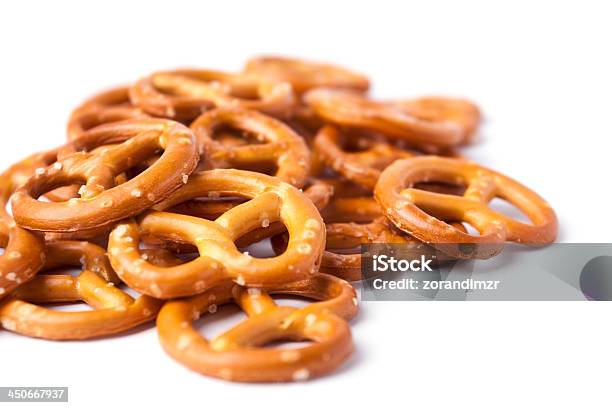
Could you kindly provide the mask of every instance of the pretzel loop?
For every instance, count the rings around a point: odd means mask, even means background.
[[[386,215],[397,227],[453,256],[465,258],[487,258],[501,252],[505,240],[534,245],[547,244],[555,240],[557,229],[557,218],[550,205],[534,192],[510,178],[468,161],[431,156],[397,161],[383,172],[375,188],[375,198],[384,209]],[[414,184],[425,181],[437,181],[468,186],[462,197],[426,191],[411,188]],[[494,197],[499,197],[515,205],[527,215],[533,224],[525,224],[489,208],[488,204]],[[476,236],[463,232],[439,219],[467,222],[479,231],[480,235]]]
[[[96,127],[62,149],[61,158],[51,166],[38,172],[12,196],[13,213],[17,222],[28,229],[56,232],[66,232],[91,229],[108,225],[126,217],[139,213],[165,198],[182,185],[197,165],[198,155],[193,135],[189,129],[175,122],[156,119],[146,119],[107,124]],[[64,202],[38,202],[38,197],[53,189],[72,184],[84,184],[80,198],[74,198]],[[119,185],[115,185],[115,177],[154,154],[159,150],[164,150],[162,156],[141,174]],[[120,143],[100,152],[91,152],[96,146]]]
[[[233,74],[216,71],[204,70],[176,70],[167,72],[159,72],[137,82],[130,90],[130,96],[133,103],[147,112],[157,116],[163,116],[184,121],[189,121],[212,107],[240,107],[248,109],[253,109],[277,116],[286,116],[296,102],[291,86],[287,83],[273,82],[245,74]]]
[[[272,56],[265,56],[251,59],[247,63],[245,67],[245,72],[255,75],[258,75],[271,80],[291,83],[296,92],[301,93],[313,88],[322,87],[329,87],[353,89],[359,91],[367,91],[369,87],[369,82],[368,78],[361,74],[336,66],[308,61]]]
[[[272,118],[254,111],[232,108],[220,108],[205,113],[193,122],[191,128],[205,151],[204,158],[209,161],[212,168],[230,168],[246,169],[253,168],[254,164],[269,163],[275,163],[278,171],[274,174],[282,180],[299,188],[303,186],[310,171],[310,153],[303,139],[287,126],[281,122]],[[223,126],[229,127],[242,131],[248,136],[255,137],[264,144],[252,144],[236,146],[226,146],[214,139],[216,129]]]
[[[4,328],[27,336],[58,340],[83,339],[103,336],[125,331],[154,318],[161,305],[161,301],[144,295],[135,300],[127,294],[112,284],[119,280],[109,264],[103,249],[93,244],[80,241],[57,241],[48,244],[48,259],[43,270],[54,269],[61,266],[72,266],[81,265],[83,270],[78,277],[67,275],[38,275],[32,280],[16,290],[13,297],[5,300],[0,306],[0,322]],[[90,311],[67,312],[54,310],[35,304],[40,303],[77,302],[84,301],[95,309]]]
[[[357,93],[334,89],[315,89],[310,91],[304,96],[304,100],[314,110],[316,114],[333,123],[344,126],[361,129],[365,129],[381,133],[389,137],[404,140],[414,146],[422,148],[446,148],[454,146],[462,142],[463,138],[461,126],[456,123],[450,122],[436,122],[423,120],[411,115],[405,110],[387,103],[373,101]]]
[[[0,299],[5,297],[20,285],[32,279],[44,264],[46,257],[46,250],[43,237],[36,233],[23,229],[16,224],[6,208],[9,198],[14,191],[27,180],[37,167],[46,165],[55,159],[55,151],[31,155],[10,167],[0,175],[0,246],[4,248],[4,253],[0,255]]]
[[[157,326],[162,346],[171,356],[191,369],[204,374],[232,381],[261,382],[298,381],[321,375],[334,369],[349,356],[353,348],[349,326],[344,319],[351,319],[357,312],[357,302],[354,290],[348,283],[329,275],[317,274],[305,280],[272,288],[266,293],[256,289],[248,289],[228,283],[216,286],[197,296],[187,299],[168,302],[162,309],[158,317]],[[248,319],[211,341],[202,338],[191,326],[191,322],[205,312],[214,313],[218,306],[229,302],[237,303],[248,315]],[[324,300],[301,309],[276,306],[270,294],[289,294]],[[266,344],[277,340],[312,341],[310,345],[295,349],[277,349],[261,348]]]
[[[182,215],[158,211],[150,211],[141,216],[138,223],[119,223],[110,236],[109,251],[111,262],[122,280],[135,289],[159,298],[186,296],[200,293],[223,280],[230,278],[241,284],[257,288],[301,279],[317,271],[325,241],[324,224],[316,208],[309,199],[293,187],[272,177],[246,171],[217,169],[194,174],[185,186],[154,208],[162,211],[185,201],[206,196],[210,193],[236,195],[252,199],[229,210],[214,221]],[[189,243],[196,246],[201,257],[174,268],[155,268],[140,257],[138,246],[141,234]],[[286,252],[275,257],[260,259],[239,251],[234,242],[242,235],[257,227],[275,222],[281,220],[289,232],[289,244]]]
[[[69,119],[67,127],[67,133],[69,141],[77,139],[84,133],[93,128],[102,124],[120,121],[130,119],[138,119],[148,117],[143,111],[133,106],[130,102],[128,92],[129,87],[118,87],[93,96],[73,111]]]

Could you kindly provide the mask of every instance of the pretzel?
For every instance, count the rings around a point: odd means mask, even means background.
[[[364,279],[361,269],[361,252],[347,251],[357,249],[361,244],[384,243],[402,244],[404,250],[409,251],[416,256],[424,255],[430,257],[435,256],[436,263],[446,263],[454,260],[453,258],[437,252],[432,248],[404,233],[395,228],[391,222],[386,218],[377,202],[372,197],[353,197],[349,198],[334,198],[322,212],[326,226],[327,240],[321,263],[320,272],[330,274],[351,281],[358,281]],[[272,247],[276,253],[281,253],[285,250],[287,243],[287,234],[280,234],[272,237]],[[453,223],[454,226],[465,231],[462,225]]]
[[[344,68],[332,65],[303,60],[293,59],[275,56],[261,56],[249,60],[245,67],[245,73],[258,75],[273,81],[282,82],[290,82],[297,93],[302,93],[310,89],[320,87],[343,88],[366,92],[369,87],[369,81],[367,77],[363,75]]]
[[[533,191],[506,176],[464,160],[430,156],[398,160],[383,171],[376,186],[374,194],[386,215],[398,228],[452,256],[462,258],[489,258],[501,252],[505,240],[534,245],[548,244],[554,241],[557,233],[557,217],[549,204]],[[422,181],[438,181],[463,185],[467,187],[463,196],[457,196],[430,192],[412,188],[414,184]],[[497,196],[515,205],[525,213],[533,224],[526,224],[494,211],[487,204]],[[471,235],[456,229],[440,219],[469,222],[478,231],[480,236]]]
[[[353,350],[352,338],[347,320],[352,318],[357,312],[357,301],[354,290],[348,283],[329,275],[317,274],[305,280],[272,288],[267,292],[225,283],[211,288],[196,297],[168,302],[161,310],[157,320],[157,325],[160,341],[166,352],[176,360],[191,369],[200,373],[230,381],[251,382],[275,382],[298,381],[320,376],[333,370],[346,360]],[[230,302],[238,304],[249,317],[237,326],[209,341],[201,336],[191,325],[191,321],[199,318],[201,313],[214,313],[219,306]],[[302,308],[277,306],[270,294],[290,294],[321,300]],[[312,344],[296,349],[275,349],[262,347],[277,340],[310,340]]]
[[[389,143],[371,136],[358,135],[350,140],[355,142],[352,147],[359,147],[358,151],[345,150],[349,141],[337,126],[331,125],[326,125],[319,130],[314,141],[315,149],[326,164],[343,177],[369,190],[373,190],[382,169],[397,159],[413,157],[417,153],[398,148]]]
[[[130,90],[130,97],[134,105],[155,116],[162,116],[182,121],[188,121],[198,116],[203,112],[213,107],[239,107],[258,110],[276,116],[286,116],[295,103],[295,97],[289,83],[264,80],[250,75],[225,73],[217,71],[206,70],[182,69],[165,72],[159,72],[138,81]]]
[[[319,88],[307,92],[304,97],[304,101],[322,118],[338,125],[378,132],[391,138],[404,140],[413,146],[421,148],[448,148],[459,144],[464,140],[461,125],[451,122],[437,122],[420,119],[407,113],[405,109],[399,108],[387,103],[370,100],[360,94],[344,90]]]
[[[44,264],[46,257],[46,252],[43,237],[39,234],[26,230],[16,225],[13,219],[6,209],[9,198],[16,188],[25,182],[34,171],[35,166],[45,165],[55,157],[55,151],[42,153],[34,154],[12,166],[0,175],[0,247],[5,248],[4,253],[0,255],[0,299],[6,296],[22,284],[32,279]]]
[[[120,121],[128,119],[138,119],[148,117],[142,110],[133,106],[130,102],[128,93],[129,87],[119,87],[97,94],[90,98],[74,110],[69,119],[67,129],[68,141],[75,140],[88,130],[102,124]]]
[[[111,263],[123,281],[136,290],[160,298],[167,298],[197,294],[226,279],[234,279],[238,284],[256,287],[284,283],[301,279],[317,271],[325,241],[324,224],[316,208],[309,199],[293,187],[275,178],[258,173],[236,170],[215,169],[194,174],[186,185],[154,208],[162,211],[185,201],[210,194],[240,196],[252,199],[229,210],[214,221],[160,211],[150,211],[139,217],[138,222],[126,221],[119,223],[111,233],[108,245]],[[166,239],[176,237],[197,247],[201,257],[174,268],[156,268],[141,258],[138,248],[141,234],[157,236]],[[235,241],[255,228],[268,225],[281,220],[290,232],[289,244],[286,252],[274,258],[258,259],[237,250]]]
[[[77,241],[58,241],[48,244],[48,259],[43,269],[47,270],[68,266],[82,266],[83,270],[78,277],[67,275],[39,275],[16,291],[13,297],[0,304],[0,323],[5,329],[28,336],[56,340],[70,340],[94,338],[122,332],[154,319],[163,302],[145,295],[135,299],[115,286],[119,281],[109,264],[104,249],[90,243]],[[70,312],[54,310],[38,305],[48,303],[78,302],[83,301],[92,306],[95,310]],[[167,255],[152,255],[151,258],[164,265],[173,264],[172,258]]]
[[[205,158],[212,168],[227,168],[248,169],[262,163],[275,163],[277,168],[275,175],[281,179],[299,188],[303,186],[310,171],[310,153],[303,139],[281,122],[258,112],[237,108],[218,108],[203,114],[192,123],[191,128],[203,148]],[[256,139],[262,143],[235,146],[225,145],[214,139],[217,129],[228,127],[242,131],[245,135]]]
[[[101,227],[138,213],[161,201],[186,182],[189,175],[196,167],[198,160],[198,153],[193,134],[189,129],[175,122],[159,119],[127,120],[98,126],[66,146],[63,150],[71,152],[47,168],[38,170],[34,176],[12,195],[13,214],[18,224],[28,229],[55,232],[71,232]],[[81,197],[62,202],[41,202],[36,199],[41,195],[60,186],[85,183],[81,191]],[[143,173],[120,185],[115,186],[115,177],[154,154],[160,149],[164,150],[163,155]],[[91,153],[92,148],[111,143],[121,143],[102,152]]]
[[[472,141],[474,135],[481,120],[481,113],[477,105],[467,100],[454,98],[442,97],[424,97],[411,100],[397,101],[392,102],[391,105],[406,111],[409,114],[422,120],[434,122],[449,122],[456,123],[461,127],[463,138],[462,144],[466,144]]]
[[[245,199],[239,199],[233,198],[229,200],[210,199],[206,200],[193,200],[178,204],[167,210],[170,212],[198,217],[213,221],[234,207],[245,202]],[[255,243],[279,234],[285,233],[287,230],[283,222],[268,222],[244,235],[235,241],[238,248],[244,248]],[[325,182],[316,179],[312,179],[307,182],[307,186],[304,191],[305,196],[320,210],[326,206],[332,196],[334,191],[332,186]],[[179,253],[190,253],[197,252],[197,248],[183,241],[174,237],[172,241],[168,241],[149,236],[141,238],[148,244],[156,244]]]

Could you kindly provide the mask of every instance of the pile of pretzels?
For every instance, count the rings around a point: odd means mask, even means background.
[[[350,282],[361,279],[359,245],[370,243],[397,243],[439,253],[441,260],[484,259],[497,255],[508,241],[540,246],[555,241],[558,221],[553,210],[539,195],[511,178],[465,159],[457,149],[472,142],[482,116],[477,106],[467,100],[439,97],[384,101],[368,97],[369,79],[363,75],[337,66],[280,57],[257,57],[248,61],[241,73],[194,69],[157,72],[132,84],[95,95],[72,112],[67,127],[67,142],[58,148],[29,156],[2,173],[0,180],[0,240],[4,251],[0,257],[0,323],[4,329],[26,336],[55,340],[87,339],[125,332],[155,319],[162,347],[173,358],[196,372],[230,381],[275,382],[304,380],[332,372],[354,351],[349,321],[357,312],[357,296]],[[228,303],[237,304],[248,316],[243,322],[212,340],[202,338],[192,322]],[[497,197],[516,205],[532,222],[524,223],[491,209],[488,204]],[[303,308],[281,306],[273,300],[276,295],[305,297],[314,300]],[[62,311],[43,305],[84,302],[93,309],[85,311]],[[253,257],[247,249],[258,241],[272,246],[270,257]],[[307,341],[301,348],[268,347],[278,341]],[[81,267],[79,275],[57,273],[58,268]],[[470,224],[479,234],[470,233],[465,225]]]

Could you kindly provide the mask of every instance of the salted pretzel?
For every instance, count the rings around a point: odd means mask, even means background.
[[[329,275],[316,274],[308,279],[271,288],[267,293],[258,289],[241,287],[228,282],[211,288],[199,295],[188,299],[169,301],[161,310],[157,320],[157,326],[161,344],[169,355],[189,368],[200,373],[230,381],[251,382],[276,382],[301,381],[323,375],[337,368],[353,351],[352,335],[347,321],[357,313],[357,300],[354,289],[347,282]],[[214,313],[218,307],[227,303],[237,303],[249,317],[235,327],[211,340],[204,339],[190,323],[204,313]],[[322,300],[301,308],[279,306],[272,300],[272,294],[287,294]],[[285,349],[263,348],[267,344],[281,340],[309,340],[313,343],[300,348]]]
[[[160,298],[167,298],[197,294],[226,279],[232,279],[239,284],[260,287],[299,280],[317,271],[325,241],[325,231],[323,222],[314,204],[300,191],[276,178],[257,173],[237,170],[216,169],[193,174],[186,185],[154,208],[161,211],[150,211],[139,217],[138,222],[126,221],[119,223],[111,233],[108,246],[111,263],[123,281],[136,290]],[[197,247],[200,254],[198,258],[173,268],[159,268],[140,258],[139,244],[141,234],[185,241]],[[238,251],[235,241],[252,230],[272,223],[281,220],[289,232],[289,244],[286,252],[273,258],[259,259]],[[242,196],[251,200],[237,206],[226,212],[214,221],[162,211],[185,201],[207,196],[211,192],[217,195]]]
[[[386,215],[398,228],[452,256],[463,258],[489,258],[499,253],[507,240],[536,246],[553,242],[557,233],[557,217],[549,204],[533,191],[508,177],[465,160],[427,156],[396,161],[382,172],[375,189],[375,198],[384,210]],[[425,181],[439,181],[467,186],[464,194],[459,196],[430,192],[413,188],[414,184]],[[531,225],[520,222],[489,208],[488,204],[495,196],[508,201],[524,212],[531,221]],[[440,219],[468,222],[481,234],[476,236],[458,230]]]
[[[344,90],[320,88],[309,91],[304,96],[304,100],[314,111],[318,115],[324,119],[335,124],[352,128],[371,130],[392,138],[403,140],[413,146],[423,148],[447,148],[460,144],[463,140],[462,128],[459,124],[452,122],[439,122],[424,120],[409,114],[406,110],[384,102],[380,102],[369,99],[361,94]]]
[[[481,112],[477,105],[470,101],[464,99],[432,96],[408,100],[391,102],[390,105],[404,110],[409,114],[422,120],[441,123],[446,122],[457,123],[461,128],[463,137],[462,144],[470,143],[474,136],[481,119]]]
[[[29,229],[54,232],[70,232],[101,227],[138,213],[161,201],[186,182],[190,174],[196,167],[199,157],[193,133],[182,124],[162,119],[143,119],[125,121],[97,126],[66,146],[64,150],[71,152],[50,166],[40,170],[13,194],[11,201],[14,216],[19,225]],[[53,189],[75,183],[82,184],[81,197],[62,202],[38,202],[38,197]],[[115,185],[115,177],[159,151],[163,150],[161,157],[142,173],[120,185]],[[101,145],[120,143],[102,152],[90,153],[92,149]]]
[[[42,235],[22,228],[15,223],[12,217],[7,211],[6,207],[12,193],[30,177],[38,166],[45,166],[56,159],[56,151],[33,154],[10,167],[0,175],[0,247],[4,248],[4,253],[0,255],[0,299],[6,296],[20,285],[32,279],[44,264],[46,257],[46,249]]]
[[[361,254],[358,247],[363,244],[388,243],[403,244],[404,250],[409,251],[415,255],[435,256],[436,263],[445,263],[455,259],[441,253],[399,230],[386,218],[377,202],[371,197],[340,197],[332,199],[322,211],[322,215],[326,224],[327,241],[320,268],[320,272],[330,274],[351,281],[356,281],[364,279],[361,269]],[[286,249],[287,239],[286,233],[273,236],[271,242],[275,253],[281,253]],[[459,224],[453,223],[455,227],[465,231],[464,227]]]
[[[261,111],[276,116],[286,116],[291,110],[296,101],[291,85],[286,82],[271,81],[245,74],[235,74],[209,70],[181,69],[172,71],[155,73],[136,82],[130,89],[130,98],[134,104],[152,115],[166,117],[182,121],[188,121],[198,116],[203,112],[213,107],[239,107]]]
[[[303,186],[310,171],[310,152],[303,139],[285,124],[271,117],[255,111],[238,108],[219,108],[204,113],[191,124],[191,128],[204,151],[203,158],[213,168],[226,168],[251,169],[255,166],[263,164],[276,164],[275,176],[299,188]],[[248,138],[260,142],[234,146],[217,141],[215,137],[219,128],[224,129],[230,128],[241,131]]]
[[[134,119],[143,118],[149,116],[140,109],[131,104],[128,93],[129,87],[118,87],[95,95],[87,100],[74,110],[69,119],[67,127],[67,133],[69,141],[77,139],[86,131],[101,124],[115,122],[130,119]]]
[[[317,152],[326,164],[343,177],[369,190],[373,190],[382,169],[397,159],[413,157],[417,153],[399,148],[383,140],[372,135],[353,135],[353,138],[348,139],[336,125],[326,125],[319,130],[314,140],[314,145]]]
[[[275,81],[292,83],[291,84],[297,93],[302,93],[310,89],[320,87],[343,88],[366,92],[369,87],[369,81],[366,76],[338,66],[310,61],[273,56],[263,56],[250,59],[246,64],[245,68],[245,72],[256,75]]]
[[[162,302],[146,295],[134,299],[116,286],[119,281],[108,261],[104,249],[88,242],[80,241],[59,241],[48,244],[48,256],[44,271],[69,266],[81,266],[83,270],[77,277],[69,275],[53,275],[39,274],[32,280],[15,291],[13,296],[0,304],[0,323],[5,329],[28,336],[48,339],[61,340],[88,339],[123,332],[155,318]],[[72,302],[85,302],[95,309],[88,311],[58,311],[42,306],[42,304]],[[149,252],[149,258],[162,265],[170,265],[180,262],[168,254]]]
[[[221,198],[210,198],[203,200],[191,200],[176,205],[165,211],[202,218],[213,221],[228,211],[245,202],[244,198],[225,197]],[[237,239],[235,243],[238,248],[243,248],[287,231],[285,225],[279,221],[273,222],[262,220],[262,225]],[[329,183],[316,179],[309,179],[305,187],[304,194],[315,206],[319,210],[324,209],[334,193],[334,189]],[[196,247],[175,237],[170,241],[150,236],[142,236],[143,241],[148,244],[160,245],[179,253],[189,253],[198,252]]]

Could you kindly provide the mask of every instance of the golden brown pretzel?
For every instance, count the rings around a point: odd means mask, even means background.
[[[32,279],[44,264],[46,257],[46,250],[43,238],[40,234],[26,230],[16,225],[11,215],[7,212],[6,207],[12,193],[30,177],[38,166],[45,166],[55,159],[56,151],[34,154],[10,167],[0,175],[0,247],[5,248],[4,252],[0,257],[0,300],[20,285]]]
[[[166,72],[158,72],[135,83],[130,90],[130,98],[134,104],[150,114],[171,118],[183,121],[188,121],[198,116],[203,112],[213,107],[239,107],[257,110],[276,116],[286,116],[291,110],[295,103],[295,98],[291,85],[285,82],[270,81],[244,74],[234,74],[208,70],[182,69]]]
[[[399,230],[386,218],[377,202],[371,197],[340,197],[332,199],[327,207],[321,212],[326,224],[327,240],[320,267],[320,272],[330,274],[351,281],[356,281],[364,279],[361,269],[361,254],[359,248],[360,244],[385,243],[403,244],[404,250],[408,250],[415,256],[425,255],[429,257],[436,254],[436,263],[445,263],[454,259],[437,252],[432,248]],[[282,253],[286,247],[287,239],[286,234],[280,234],[272,237],[272,246],[275,252]],[[465,231],[460,224],[452,223],[455,227]]]
[[[305,277],[317,271],[325,241],[325,231],[323,222],[316,208],[310,200],[297,189],[273,177],[257,173],[237,170],[216,169],[193,174],[186,185],[154,208],[158,210],[165,210],[185,201],[205,196],[210,193],[244,197],[252,199],[226,212],[214,221],[166,212],[150,211],[140,217],[138,223],[130,221],[119,223],[111,234],[109,242],[109,254],[111,262],[121,279],[136,290],[160,298],[167,298],[197,294],[226,279],[233,279],[239,284],[259,287],[294,281]],[[158,268],[141,259],[138,248],[141,234],[157,236],[165,239],[185,241],[197,247],[201,257],[173,268]],[[281,220],[289,232],[290,237],[287,251],[277,257],[262,259],[255,258],[238,250],[234,241],[252,230]]]
[[[0,303],[0,323],[5,329],[28,336],[55,340],[86,339],[122,332],[154,319],[163,302],[142,294],[137,300],[113,285],[119,280],[110,266],[104,250],[90,243],[79,241],[58,241],[48,244],[48,258],[44,269],[52,269],[69,266],[82,266],[83,270],[78,277],[67,275],[50,275],[40,274],[14,292],[14,296]],[[79,302],[84,301],[95,309],[90,311],[56,311],[37,304],[48,303]],[[158,256],[154,259],[165,264],[169,261],[163,256]]]
[[[352,182],[372,191],[382,170],[396,159],[413,157],[418,153],[401,149],[385,141],[370,135],[353,135],[349,140],[338,127],[333,125],[326,125],[318,131],[314,141],[314,145],[317,152],[326,164],[336,172]]]
[[[310,89],[320,87],[345,88],[360,91],[367,91],[369,87],[369,81],[366,76],[338,66],[310,61],[294,59],[276,56],[261,56],[250,59],[245,66],[245,72],[263,77],[273,81],[290,82],[297,93],[302,93]]]
[[[101,125],[85,133],[78,139],[68,144],[64,150],[76,153],[67,153],[51,166],[36,172],[35,176],[15,192],[11,198],[14,217],[19,224],[28,229],[57,232],[67,232],[90,229],[111,224],[126,217],[139,213],[165,198],[185,183],[198,162],[198,154],[193,133],[180,123],[159,119],[142,119],[125,121]],[[36,199],[50,190],[75,183],[83,184],[80,198],[71,199],[66,202],[41,202]],[[159,150],[164,150],[162,156],[144,172],[123,184],[115,185],[116,176],[151,156]],[[123,142],[103,152],[92,153],[88,152],[98,146]]]
[[[158,332],[162,346],[173,358],[195,371],[229,381],[254,382],[273,382],[306,380],[330,372],[342,363],[353,351],[352,338],[347,320],[357,313],[357,301],[354,290],[347,282],[326,274],[316,274],[306,280],[273,288],[267,293],[226,283],[218,285],[195,297],[168,302],[161,310],[157,320]],[[218,306],[229,302],[237,303],[246,313],[249,319],[212,340],[205,340],[191,325],[192,321],[198,319],[201,313],[214,313]],[[323,300],[301,308],[277,306],[269,294],[288,294]],[[267,343],[281,340],[310,340],[312,344],[296,349],[284,349],[264,348]]]
[[[202,218],[213,221],[231,209],[245,202],[245,198],[226,197],[216,198],[200,199],[187,201],[176,205],[165,211]],[[285,225],[281,222],[262,222],[262,225],[239,238],[235,241],[237,248],[245,248],[253,244],[287,231]],[[327,183],[316,179],[307,181],[307,186],[304,191],[305,196],[310,199],[319,210],[325,207],[333,194],[333,187]],[[146,244],[164,248],[176,253],[198,253],[197,247],[174,236],[169,240],[153,236],[140,236]],[[282,253],[284,250],[277,253]]]
[[[255,111],[237,108],[218,108],[205,113],[199,117],[191,124],[191,128],[204,151],[204,158],[212,168],[226,168],[249,169],[258,164],[264,163],[275,164],[277,169],[275,175],[282,180],[299,188],[303,186],[310,171],[310,152],[303,139],[282,122]],[[248,137],[254,138],[260,142],[237,146],[228,146],[214,139],[218,128],[229,128],[241,131]]]
[[[115,122],[130,119],[144,118],[148,116],[140,109],[134,106],[130,102],[128,93],[129,87],[119,87],[99,93],[88,99],[73,111],[69,119],[67,129],[68,141],[76,139],[88,130],[101,124]]]
[[[557,233],[557,218],[549,204],[533,191],[508,177],[465,160],[426,156],[397,161],[383,171],[375,188],[375,198],[384,210],[386,215],[398,228],[452,256],[464,258],[488,258],[502,251],[504,242],[511,241],[527,244],[547,244],[553,242]],[[414,184],[424,181],[437,181],[463,185],[467,187],[463,196],[442,194],[412,188]],[[533,224],[526,224],[490,209],[487,204],[497,196],[515,205],[527,215]],[[471,235],[449,225],[441,219],[467,222],[479,231],[479,236]]]
[[[456,123],[461,127],[462,131],[463,139],[462,143],[469,143],[475,134],[478,126],[481,120],[481,112],[477,105],[470,101],[463,99],[444,97],[423,97],[415,99],[402,101],[393,101],[390,104],[404,110],[409,114],[423,120],[434,122],[449,122]]]
[[[387,103],[374,101],[360,94],[344,90],[319,88],[309,91],[304,95],[304,100],[314,111],[318,115],[326,120],[336,124],[353,128],[365,129],[377,132],[389,137],[403,140],[414,146],[422,148],[446,148],[460,144],[463,140],[462,127],[456,123],[450,122],[438,122],[423,120],[411,115],[405,110]]]

